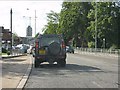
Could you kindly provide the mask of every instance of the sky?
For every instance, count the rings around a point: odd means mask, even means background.
[[[12,0],[14,1],[0,1],[0,26],[2,26],[6,29],[10,29],[10,10],[12,7],[13,15],[13,27],[12,29],[14,34],[15,32],[18,36],[25,37],[26,35],[26,29],[29,24],[30,26],[30,22],[31,22],[31,26],[33,31],[33,35],[32,36],[36,35],[35,34],[35,9],[36,11],[36,33],[38,33],[38,32],[42,34],[43,32],[42,33],[42,29],[47,23],[47,13],[51,13],[50,12],[52,9],[53,11],[58,13],[60,12],[62,7],[62,3],[63,1],[61,0],[57,1],[53,0],[49,1],[50,0],[46,1],[48,0],[42,1],[44,0],[38,1],[16,1]],[[28,18],[31,17],[31,20]]]

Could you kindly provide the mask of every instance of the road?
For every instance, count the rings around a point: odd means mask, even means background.
[[[38,68],[32,68],[32,71],[28,80],[24,88],[118,88],[118,58],[114,57],[104,57],[94,56],[78,54],[67,54],[67,63],[66,67],[59,67],[56,65],[50,66],[46,63],[44,63]]]

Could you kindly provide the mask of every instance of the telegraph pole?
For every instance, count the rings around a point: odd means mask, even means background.
[[[96,4],[95,13],[95,50],[97,50],[97,2],[96,0]]]
[[[12,52],[12,48],[13,42],[12,29],[12,12],[13,14],[12,9],[11,7],[10,14],[10,24],[11,36],[11,54]]]

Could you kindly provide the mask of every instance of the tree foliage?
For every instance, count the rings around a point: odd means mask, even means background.
[[[116,4],[115,2],[100,2],[96,3],[92,3],[93,9],[92,8],[88,14],[88,18],[92,21],[90,21],[90,26],[86,28],[92,33],[92,37],[94,40],[95,36],[95,23],[97,23],[97,40],[98,42],[97,45],[99,49],[101,47],[103,43],[103,39],[107,40],[106,41],[106,47],[108,48],[114,44],[117,46],[118,46],[118,30],[119,28],[118,21],[120,21],[120,9]],[[97,12],[97,22],[95,22],[95,9],[98,9],[96,10]]]
[[[48,22],[46,26],[45,24],[45,27],[43,29],[44,34],[56,34],[58,30],[58,26],[59,14],[54,12],[55,11],[51,11],[51,12],[47,14],[47,20]]]
[[[79,2],[64,2],[62,6],[62,9],[60,15],[59,29],[63,31],[60,31],[64,34],[66,41],[67,44],[72,38],[74,41],[75,44],[76,42],[76,46],[87,46],[87,39],[86,34],[87,36],[86,29],[87,25],[88,27],[88,20],[87,16],[88,12],[91,7],[90,3],[86,2],[87,3]]]
[[[43,29],[44,33],[47,34],[51,34],[49,33],[56,34],[63,34],[66,44],[70,44],[71,41],[74,46],[83,47],[94,47],[95,39],[95,25],[97,28],[97,47],[100,48],[103,46],[103,41],[105,38],[105,43],[107,48],[109,48],[113,45],[119,48],[120,48],[118,38],[119,34],[118,36],[120,25],[119,26],[120,18],[120,7],[119,3],[115,2],[96,2],[98,3],[92,2],[63,2],[61,11],[59,14],[53,11],[47,14],[47,20],[48,22]],[[95,16],[96,13],[96,18]]]
[[[20,40],[20,37],[15,33],[13,33],[13,41],[14,43],[12,44],[16,45],[19,44]]]

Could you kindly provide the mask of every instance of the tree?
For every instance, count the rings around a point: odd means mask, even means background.
[[[39,31],[35,36],[34,38],[37,38],[39,35]]]
[[[119,27],[118,22],[120,21],[119,17],[120,19],[120,9],[116,4],[115,2],[98,2],[97,5],[97,38],[98,42],[97,44],[98,48],[102,48],[101,47],[103,43],[103,39],[105,38],[106,42],[107,49],[108,48],[115,44],[117,47],[118,45],[118,25]],[[91,34],[92,32],[92,37],[94,41],[95,35],[95,13],[96,3],[92,3],[93,9],[92,8],[88,14],[88,18],[92,21],[90,21],[90,25],[87,29]]]
[[[71,42],[75,45],[73,46],[84,47],[90,46],[88,47],[94,47],[95,39],[95,21],[97,20],[97,44],[97,48],[101,48],[103,44],[104,43],[105,43],[107,48],[110,48],[112,45],[117,47],[120,48],[120,43],[118,37],[120,32],[119,27],[120,29],[119,21],[120,23],[120,7],[119,3],[115,2],[97,2],[99,3],[91,2],[63,2],[61,11],[59,14],[52,11],[51,12],[47,14],[47,21],[48,21],[47,25],[43,28],[44,34],[63,34],[65,41],[66,44],[72,44],[69,42],[73,41]],[[94,17],[97,10],[97,19]],[[106,39],[105,40],[105,41],[102,40]]]
[[[44,34],[57,34],[58,32],[58,26],[59,14],[53,11],[51,11],[51,12],[47,14],[47,20],[48,22],[46,26],[45,24],[45,27],[43,29]]]
[[[20,37],[15,33],[13,33],[13,44],[16,45],[20,43]]]
[[[63,33],[65,38],[65,39],[67,45],[71,39],[73,39],[75,44],[80,47],[80,46],[83,47],[87,46],[87,36],[86,36],[87,34],[86,29],[88,25],[88,20],[87,16],[89,9],[90,11],[91,6],[89,2],[63,2],[62,7],[61,14],[60,12],[59,28],[59,32],[62,32]]]

